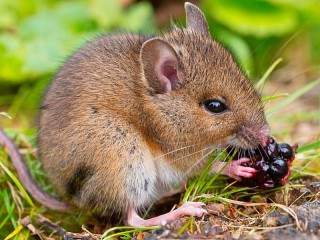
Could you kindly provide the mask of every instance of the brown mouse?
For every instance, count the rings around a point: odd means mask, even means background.
[[[42,103],[39,124],[38,146],[40,159],[44,169],[59,195],[71,204],[83,209],[95,211],[102,215],[108,212],[120,214],[130,226],[146,226],[157,225],[174,219],[182,215],[200,216],[206,212],[202,207],[202,203],[187,202],[177,209],[164,215],[145,220],[138,215],[139,211],[144,209],[169,191],[172,185],[181,184],[189,178],[200,174],[211,152],[228,147],[251,148],[266,144],[269,138],[269,129],[259,95],[245,76],[228,50],[211,38],[206,20],[201,10],[192,4],[185,3],[187,28],[183,29],[175,27],[172,31],[156,37],[129,34],[101,35],[75,52],[58,72],[49,86]],[[242,177],[251,177],[256,170],[239,165],[249,159],[244,158],[231,162],[222,173],[238,180]],[[47,200],[36,199],[47,206],[59,210],[67,209],[68,205],[61,200],[51,199],[43,193],[40,188],[30,189]],[[17,151],[2,132],[0,141],[13,151]],[[217,172],[222,166],[218,163],[213,163],[212,172]],[[21,157],[10,155],[18,158],[16,166],[21,169]],[[20,175],[28,171],[25,167]]]

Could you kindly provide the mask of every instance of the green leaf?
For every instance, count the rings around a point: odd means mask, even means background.
[[[22,22],[18,32],[20,38],[24,43],[24,48],[25,56],[23,65],[21,70],[25,77],[34,78],[53,72],[62,60],[77,44],[81,39],[80,35],[74,33],[65,26],[63,21],[51,11],[46,11],[44,10]]]
[[[218,27],[216,27],[213,31],[215,37],[225,46],[232,52],[243,71],[247,73],[249,76],[253,69],[253,60],[251,50],[249,46],[245,40],[239,36],[231,32]]]
[[[21,232],[23,229],[24,228],[23,225],[19,224],[17,228],[15,228],[15,230],[8,235],[4,240],[8,240],[11,239]]]
[[[0,196],[3,201],[3,203],[1,204],[4,214],[3,218],[0,223],[0,229],[2,229],[8,221],[11,221],[12,225],[12,226],[16,227],[17,220],[16,218],[15,211],[14,211],[16,207],[15,203],[12,199],[11,193],[9,189],[4,189],[0,192]]]
[[[91,31],[96,28],[93,21],[90,18],[88,6],[83,2],[79,1],[61,1],[58,6],[54,9],[53,10],[54,16],[62,22],[64,27],[67,28],[77,34],[81,32]]]
[[[18,22],[18,17],[16,13],[16,2],[11,0],[1,0],[0,7],[0,29],[3,28],[10,28],[16,26]]]
[[[131,31],[136,32],[141,31],[146,32],[150,32],[154,27],[153,12],[152,7],[149,3],[145,2],[141,2],[136,4],[135,4],[128,9],[125,13],[124,17],[122,21],[122,27]]]
[[[274,5],[266,1],[252,0],[217,0],[213,1],[209,0],[205,0],[211,7],[210,12],[212,17],[217,21],[235,31],[245,35],[252,35],[257,37],[280,36],[294,31],[298,24],[298,17],[297,12],[293,9]]]
[[[23,62],[24,64],[25,53],[23,44],[21,40],[13,35],[8,33],[4,33],[0,35],[0,77],[3,81],[8,79],[13,82],[20,82],[23,77],[22,68]]]
[[[91,18],[96,21],[96,22],[101,28],[109,30],[118,26],[121,21],[123,17],[123,11],[121,7],[120,2],[117,0],[107,0],[109,1],[101,0],[92,0],[90,5],[88,6],[89,8],[89,13]]]

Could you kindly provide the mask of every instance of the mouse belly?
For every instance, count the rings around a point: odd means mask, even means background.
[[[172,167],[163,159],[156,158],[158,160],[146,161],[137,163],[133,168],[138,169],[128,176],[126,186],[128,186],[128,191],[131,191],[133,194],[128,195],[129,200],[136,209],[142,209],[158,200],[172,191],[172,186],[178,186],[182,184],[185,180],[181,173]]]
[[[127,213],[128,209],[133,208],[137,210],[144,210],[149,206],[172,191],[172,185],[180,185],[184,182],[180,172],[178,172],[165,162],[158,160],[156,165],[153,161],[139,159],[139,161],[134,161],[127,164],[120,168],[116,168],[107,164],[99,169],[94,171],[92,168],[84,165],[79,166],[72,176],[66,182],[63,187],[73,203],[83,209],[87,209],[95,212],[101,215],[112,213],[117,213],[124,217]],[[117,161],[114,159],[107,162],[110,163]],[[102,169],[109,169],[109,171],[105,171]],[[110,176],[111,168],[113,173]]]

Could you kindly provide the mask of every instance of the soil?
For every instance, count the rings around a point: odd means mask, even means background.
[[[274,240],[291,238],[289,240],[320,240],[320,179],[310,178],[300,178],[291,182],[280,190],[259,195],[257,194],[253,197],[239,197],[224,203],[213,203],[207,202],[205,208],[209,213],[200,218],[195,218],[186,216],[169,223],[153,231],[138,232],[133,235],[131,239],[144,239],[148,240],[163,239],[206,239],[229,240]],[[59,235],[68,240],[79,239],[85,239],[87,240],[100,239],[104,231],[114,226],[110,226],[110,219],[105,219],[92,217],[86,220],[86,231],[81,233],[80,228],[74,232],[68,232],[60,226],[41,216],[38,216],[34,226],[28,217],[21,220],[21,224],[30,229],[37,236],[39,231],[34,231],[34,229],[40,229],[55,233],[52,237]],[[180,193],[169,198],[163,200],[155,206],[150,215],[158,215],[170,211],[173,205],[180,201]],[[255,194],[255,189],[251,191]]]
[[[208,211],[207,215],[201,218],[197,218],[192,225],[187,227],[185,231],[181,232],[181,229],[185,227],[190,221],[190,217],[185,217],[174,221],[151,233],[144,233],[144,239],[150,240],[157,239],[226,239],[230,240],[235,239],[276,239],[304,239],[313,240],[320,239],[320,181],[313,178],[298,179],[290,185],[303,186],[305,187],[294,187],[286,188],[282,191],[271,193],[258,200],[262,204],[255,207],[237,204],[216,204],[210,203],[205,207]],[[274,208],[263,203],[270,203],[275,202],[289,207],[287,208],[273,210]],[[140,236],[141,240],[141,234],[135,237]]]

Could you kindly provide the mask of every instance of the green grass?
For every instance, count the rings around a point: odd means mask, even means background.
[[[137,227],[122,226],[118,227],[115,227],[111,228],[104,232],[102,236],[101,235],[101,239],[107,240],[108,239],[112,239],[116,237],[119,237],[123,239],[131,239],[133,234],[146,231],[151,231],[156,229],[160,227],[159,226],[149,227]]]
[[[32,216],[34,211],[34,205],[32,201],[28,195],[20,182],[16,177],[14,173],[7,166],[12,166],[8,161],[6,154],[2,151],[0,151],[0,177],[1,181],[0,184],[1,188],[0,193],[2,200],[0,210],[0,238],[2,239],[17,236],[17,235],[21,236],[26,234],[30,231],[21,227],[19,220],[23,215],[27,214]]]

